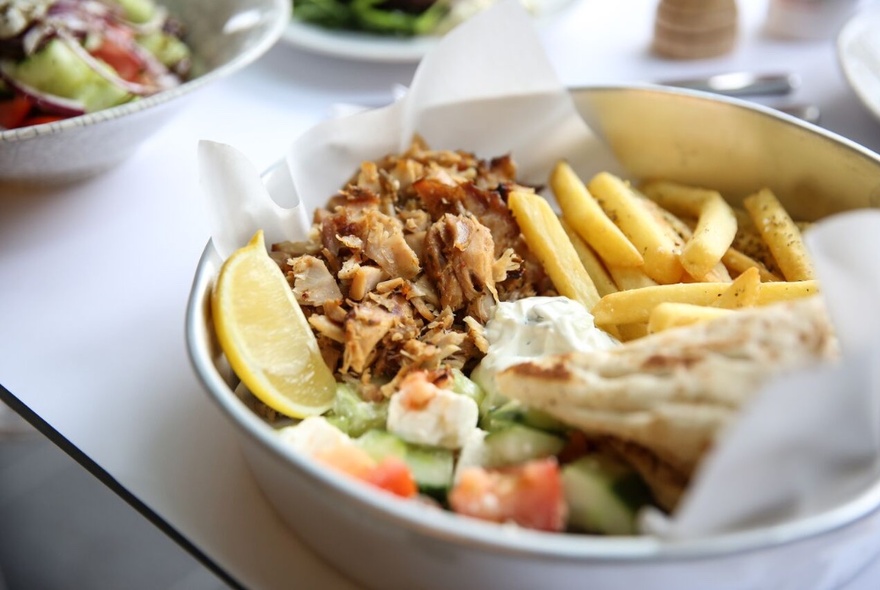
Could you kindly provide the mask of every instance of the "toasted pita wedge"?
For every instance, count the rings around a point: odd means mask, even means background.
[[[496,381],[501,393],[547,413],[589,435],[606,435],[646,448],[677,473],[689,476],[719,433],[768,379],[781,373],[804,368],[837,357],[837,344],[821,297],[810,298],[742,310],[708,322],[661,332],[608,350],[552,356],[541,360],[515,365],[497,375]]]

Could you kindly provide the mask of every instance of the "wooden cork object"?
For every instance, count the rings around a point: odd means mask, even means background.
[[[738,27],[738,12],[736,0],[660,0],[657,8],[652,49],[654,53],[664,57],[678,59],[696,59],[720,56],[732,50],[736,42]]]

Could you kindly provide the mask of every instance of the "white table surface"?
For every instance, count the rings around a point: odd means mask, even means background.
[[[204,394],[187,360],[183,329],[185,305],[196,264],[209,236],[196,170],[196,143],[203,138],[233,144],[262,170],[279,158],[293,138],[327,115],[338,102],[375,104],[388,98],[393,83],[408,84],[415,65],[366,64],[311,55],[281,43],[247,69],[200,92],[176,121],[156,134],[136,155],[111,172],[73,186],[43,190],[0,188],[0,384],[110,476],[133,497],[238,583],[249,588],[306,588],[349,589],[357,587],[314,557],[280,522],[255,485],[234,442],[232,430]],[[815,103],[822,108],[822,126],[880,152],[880,124],[862,106],[840,73],[832,41],[790,42],[768,39],[762,32],[765,0],[740,0],[742,30],[735,51],[722,58],[690,62],[660,60],[648,52],[656,0],[581,0],[560,18],[540,29],[548,53],[563,82],[569,85],[653,80],[732,70],[791,71],[801,75],[803,84],[789,100]],[[874,566],[849,587],[880,588],[880,566]]]

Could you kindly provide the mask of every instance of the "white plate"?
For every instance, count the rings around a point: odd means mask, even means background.
[[[397,37],[351,31],[326,29],[293,19],[282,35],[282,41],[292,46],[315,53],[336,57],[360,61],[395,63],[410,63],[419,61],[440,40],[441,36]],[[554,16],[574,0],[532,0],[527,3],[534,8],[538,25],[543,21]]]
[[[837,48],[838,58],[844,75],[856,94],[867,108],[880,120],[880,9],[875,8],[858,13],[843,26],[837,37]]]
[[[331,56],[363,61],[395,63],[417,62],[439,41],[440,37],[432,36],[401,38],[349,31],[325,29],[293,19],[282,34],[282,40],[292,46],[312,52]]]

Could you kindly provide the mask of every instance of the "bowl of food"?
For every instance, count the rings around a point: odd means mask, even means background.
[[[563,161],[545,171],[556,208],[534,187],[517,182],[515,162],[508,156],[481,159],[466,151],[432,150],[417,139],[403,154],[378,154],[313,213],[311,231],[299,242],[264,243],[262,233],[223,261],[209,242],[197,269],[187,314],[187,346],[197,375],[236,433],[256,479],[281,517],[303,541],[339,570],[371,588],[595,587],[713,588],[835,586],[854,574],[872,557],[869,551],[841,552],[848,545],[866,548],[874,530],[865,524],[880,506],[880,481],[873,480],[808,516],[753,523],[734,530],[678,539],[644,532],[644,514],[674,514],[701,462],[727,424],[773,374],[834,362],[839,352],[799,233],[805,225],[836,212],[877,206],[880,156],[823,130],[757,105],[685,90],[632,86],[573,89],[573,103],[625,168],[625,177],[601,170],[580,179]],[[275,200],[291,190],[288,167],[279,164],[264,175]]]
[[[67,0],[32,2],[9,1],[4,6],[4,24],[0,29],[0,138],[0,180],[18,182],[66,182],[103,172],[132,154],[145,139],[177,114],[193,92],[248,65],[275,44],[290,17],[289,3],[278,0],[259,0],[194,2],[138,0]]]

